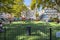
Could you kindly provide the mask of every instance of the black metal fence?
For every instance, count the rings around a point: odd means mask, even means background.
[[[33,37],[36,37],[36,39],[35,38],[31,40],[60,40],[60,37],[56,37],[57,35],[56,34],[57,32],[60,32],[60,29],[58,28],[53,29],[53,28],[44,28],[44,29],[43,28],[33,28],[33,27],[26,27],[26,28],[22,28],[21,30],[20,28],[17,29],[17,28],[4,28],[4,32],[1,33],[0,31],[0,40],[29,40],[27,39],[28,37],[32,37],[33,38]],[[25,38],[26,38],[26,39]]]

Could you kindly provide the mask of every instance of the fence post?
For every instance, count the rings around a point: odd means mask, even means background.
[[[52,40],[52,28],[50,28],[50,40]]]
[[[30,35],[31,35],[31,27],[29,25],[27,28],[27,34]]]
[[[4,40],[6,40],[6,28],[4,28]]]

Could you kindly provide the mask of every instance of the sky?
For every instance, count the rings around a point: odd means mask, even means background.
[[[24,3],[27,5],[25,6],[29,6],[31,2],[31,0],[24,0]]]

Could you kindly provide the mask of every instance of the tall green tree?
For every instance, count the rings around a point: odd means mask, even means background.
[[[14,0],[14,4],[12,8],[14,9],[12,9],[16,17],[17,15],[19,17],[20,16],[22,11],[26,11],[27,9],[26,5],[24,4],[24,0]]]
[[[60,6],[60,0],[56,0],[57,5]]]
[[[8,12],[9,8],[11,10],[13,2],[13,0],[0,0],[0,11],[4,12]]]
[[[59,13],[60,11],[60,0],[56,0],[56,7],[55,7],[58,11]]]
[[[41,5],[44,7],[42,8],[47,7],[51,7],[52,8],[55,4],[56,3],[51,0],[32,0],[31,5],[31,9],[34,9],[37,3],[37,8],[40,8],[40,4]]]
[[[26,11],[27,9],[27,8],[24,3],[24,0],[0,0],[0,5],[3,4],[3,6],[0,6],[0,12],[3,11],[1,12],[6,12],[13,13],[15,15],[20,16],[20,15],[22,11]]]

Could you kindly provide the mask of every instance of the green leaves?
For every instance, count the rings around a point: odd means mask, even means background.
[[[56,0],[57,5],[59,5],[60,7],[60,0]]]
[[[3,5],[4,6],[0,7],[0,12],[3,11],[1,12],[6,12],[13,13],[13,15],[15,15],[20,16],[21,12],[25,10],[26,12],[27,8],[24,3],[24,0],[0,0],[0,1]]]
[[[12,9],[12,6],[13,0],[1,0],[0,2],[2,2],[0,3],[4,5],[1,7],[0,7],[2,12],[9,12],[7,11]]]
[[[52,7],[56,4],[51,1],[53,0],[32,0],[31,5],[31,9],[35,9],[35,5],[37,4],[37,8],[40,8],[40,4],[41,5],[45,7]]]
[[[31,4],[31,8],[32,10],[36,7],[36,3],[38,8],[39,8],[42,3],[43,5],[43,1],[41,0],[32,0]]]
[[[36,4],[36,0],[32,0],[31,5],[31,6],[32,11],[34,9]]]

